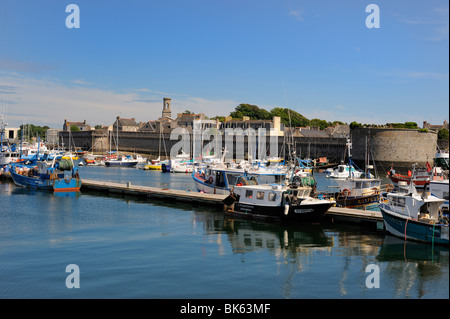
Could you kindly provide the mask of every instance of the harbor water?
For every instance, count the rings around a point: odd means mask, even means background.
[[[416,243],[392,237],[379,230],[349,224],[335,223],[289,225],[258,222],[225,216],[216,208],[183,204],[173,202],[90,192],[62,194],[21,188],[8,181],[0,180],[0,298],[137,298],[160,299],[407,299],[449,299],[449,248]],[[175,174],[131,168],[97,167],[80,167],[81,178],[196,191],[190,174]],[[67,268],[74,264],[79,271],[77,276],[79,287],[70,287],[66,281],[74,274]],[[315,173],[319,188],[332,183],[320,173]]]

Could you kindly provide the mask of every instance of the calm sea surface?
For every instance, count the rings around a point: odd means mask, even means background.
[[[0,298],[129,298],[176,299],[317,299],[386,298],[413,299],[418,298],[433,299],[449,298],[449,249],[403,241],[386,235],[382,232],[353,225],[335,224],[289,226],[256,222],[225,217],[221,212],[207,207],[184,205],[174,203],[84,192],[74,197],[20,188],[9,182],[0,181]],[[181,189],[195,189],[190,175],[164,173],[133,168],[80,167],[80,175],[84,178]],[[75,274],[65,270],[71,264],[78,265],[80,288],[67,289],[66,278]],[[319,173],[316,177],[320,188],[326,187],[330,182]]]

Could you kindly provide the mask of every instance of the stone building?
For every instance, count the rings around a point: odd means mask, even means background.
[[[63,127],[63,131],[70,131],[70,128],[73,126],[77,127],[79,131],[88,131],[92,129],[91,126],[86,123],[86,119],[82,122],[72,122],[65,119],[64,122]]]
[[[129,118],[131,119],[126,118],[122,118],[118,116],[117,116],[116,120],[113,125],[113,130],[116,131],[116,130],[124,132],[137,132],[140,126],[136,123],[135,118]]]
[[[244,116],[242,120],[234,120],[227,117],[224,122],[219,122],[218,128],[220,131],[224,131],[229,128],[234,129],[239,128],[245,130],[251,128],[257,131],[260,127],[261,128],[265,129],[268,134],[276,136],[284,136],[284,130],[285,130],[284,126],[281,122],[281,117],[276,116],[271,120],[252,120],[248,117]]]
[[[441,129],[449,129],[449,124],[445,119],[442,125],[435,125],[431,124],[426,121],[423,122],[423,128],[426,129],[435,131],[439,131]]]

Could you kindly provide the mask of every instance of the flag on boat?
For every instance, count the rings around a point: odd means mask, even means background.
[[[427,162],[426,164],[427,172],[429,172],[433,169],[432,168],[428,161]]]

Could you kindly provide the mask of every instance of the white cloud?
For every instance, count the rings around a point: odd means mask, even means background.
[[[395,77],[410,79],[424,79],[443,80],[448,80],[449,75],[445,73],[431,72],[410,71],[400,70],[395,70],[387,72],[382,72],[379,74]]]
[[[408,25],[414,26],[418,26],[422,28],[428,27],[428,29],[425,29],[428,35],[426,36],[421,36],[423,40],[433,41],[437,41],[448,40],[449,34],[449,21],[448,17],[449,9],[447,5],[443,7],[439,7],[427,12],[422,13],[420,17],[395,15],[395,16],[399,21]]]
[[[303,15],[302,11],[299,10],[295,10],[291,8],[289,10],[288,16],[293,16],[296,20],[300,21],[304,21],[303,20],[302,13]]]
[[[158,119],[161,115],[163,97],[167,96],[172,98],[172,115],[188,110],[198,113],[204,112],[209,117],[227,114],[233,110],[238,103],[231,100],[209,100],[205,98],[188,96],[181,94],[162,92],[145,88],[118,91],[97,88],[85,81],[79,79],[66,83],[58,80],[29,77],[13,73],[0,72],[0,97],[0,101],[8,100],[8,121],[11,127],[15,127],[27,122],[37,125],[47,125],[53,128],[61,128],[65,118],[71,121],[81,121],[85,120],[92,125],[111,125],[117,116],[128,118],[134,117],[138,122]],[[83,84],[83,86],[73,84]]]

